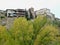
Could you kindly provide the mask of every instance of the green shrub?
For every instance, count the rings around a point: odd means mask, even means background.
[[[0,45],[60,45],[60,41],[59,40],[60,38],[57,39],[56,35],[60,34],[58,33],[58,29],[54,26],[50,24],[47,23],[47,18],[44,16],[38,16],[37,18],[32,21],[30,20],[27,21],[26,18],[22,17],[18,18],[16,18],[11,28],[12,29],[7,30],[5,27],[1,26],[0,27]]]

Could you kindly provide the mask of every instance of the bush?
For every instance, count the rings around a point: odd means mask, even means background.
[[[0,45],[11,45],[11,41],[9,40],[13,40],[12,39],[8,32],[6,28],[2,26],[0,26]]]
[[[58,33],[58,29],[52,25],[47,23],[47,18],[44,16],[38,16],[37,18],[33,20],[33,22],[30,20],[27,21],[26,18],[22,17],[15,19],[15,20],[11,28],[12,29],[7,30],[5,27],[1,26],[0,27],[0,45],[59,45],[60,42],[58,41],[56,35],[60,34]]]

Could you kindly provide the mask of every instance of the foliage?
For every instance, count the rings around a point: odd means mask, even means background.
[[[36,39],[34,45],[55,45],[57,40],[56,37],[57,34],[58,36],[58,29],[57,29],[51,25],[45,25],[41,30],[40,32],[39,30],[39,34],[38,34]]]
[[[12,33],[12,35],[14,38],[16,45],[18,44],[18,45],[22,44],[20,45],[29,45],[32,41],[31,42],[33,33],[33,27],[31,23],[27,23],[29,22],[24,18],[19,18],[15,20],[11,31]]]
[[[7,30],[5,27],[1,26],[0,27],[0,45],[60,45],[60,41],[58,41],[60,38],[55,35],[58,35],[59,34],[58,29],[54,26],[50,24],[47,23],[48,20],[47,19],[45,16],[38,16],[37,18],[33,20],[28,20],[27,22],[26,18],[22,17],[18,18],[16,18],[11,28],[12,29]],[[57,40],[57,38],[58,38],[58,39]]]
[[[12,39],[5,27],[1,26],[0,27],[0,45],[11,45],[10,39],[11,41]]]
[[[58,26],[59,28],[60,26],[60,21],[58,20],[54,20],[54,25]]]

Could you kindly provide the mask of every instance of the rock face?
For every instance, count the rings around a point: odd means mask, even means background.
[[[37,10],[36,13],[37,15],[41,14],[42,15],[48,13],[50,13],[50,10],[46,8],[42,8],[44,9]]]
[[[33,19],[35,18],[34,8],[29,8],[28,13],[28,18]]]
[[[10,28],[13,24],[13,23],[16,18],[17,17],[10,18],[12,17],[7,17],[6,26],[7,29],[11,29]]]
[[[36,15],[46,15],[48,19],[49,18],[52,20],[54,20],[55,17],[53,13],[50,12],[50,9],[44,8],[36,11],[35,10]]]
[[[6,23],[5,12],[6,11],[0,10],[0,25],[5,25]]]

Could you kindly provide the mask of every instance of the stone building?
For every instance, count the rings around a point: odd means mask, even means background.
[[[26,15],[26,10],[24,9],[16,9],[16,13],[17,17],[25,17]]]
[[[16,16],[15,12],[16,13],[17,12],[13,9],[7,9],[6,12],[6,16],[9,17]]]
[[[7,16],[8,17],[20,17],[20,16],[24,17],[26,12],[26,10],[24,9],[8,9],[6,10]]]

